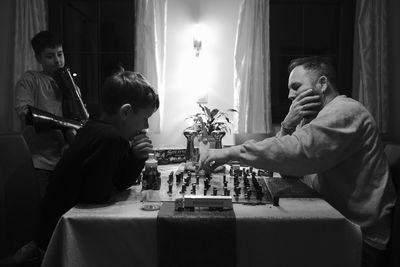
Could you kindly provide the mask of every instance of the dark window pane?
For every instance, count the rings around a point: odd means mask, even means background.
[[[334,65],[338,67],[338,89],[344,89],[340,92],[351,96],[352,51],[354,15],[355,0],[270,0],[270,50],[271,72],[271,89],[272,117],[273,123],[280,123],[284,118],[291,103],[287,98],[288,92],[287,85],[288,73],[287,68],[290,61],[295,58],[313,55],[319,55],[330,56],[333,60]]]
[[[129,70],[133,70],[134,62],[135,30],[135,2],[130,0],[53,0],[48,1],[49,13],[49,31],[61,33],[63,41],[64,50],[66,58],[66,65],[77,75],[74,79],[81,89],[83,98],[92,116],[97,114],[92,114],[98,112],[100,103],[101,91],[101,87],[106,77],[116,70],[119,65]]]
[[[65,6],[63,20],[62,22],[64,47],[69,53],[73,53],[77,55],[81,53],[96,53],[98,49],[98,21],[97,14],[98,10],[96,1],[88,1],[68,0]]]
[[[275,51],[279,51],[279,54],[287,55],[290,54],[302,54],[303,39],[303,35],[302,33],[303,29],[301,21],[302,21],[302,6],[299,4],[294,4],[280,3],[279,1],[275,3],[271,3],[270,12],[270,32],[271,48]]]
[[[105,79],[111,74],[115,72],[118,68],[118,67],[122,67],[126,70],[133,70],[134,66],[134,58],[133,54],[119,53],[103,53],[100,58],[102,67],[101,72],[101,80],[103,83]]]
[[[304,6],[304,55],[310,54],[313,55],[317,54],[324,55],[336,55],[338,47],[339,21],[339,4],[310,4]]]
[[[135,18],[133,1],[102,1],[100,5],[101,40],[101,44],[100,48],[102,52],[118,52],[133,53],[134,49],[135,31],[134,33]]]

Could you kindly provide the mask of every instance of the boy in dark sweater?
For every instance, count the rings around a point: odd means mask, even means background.
[[[159,108],[159,100],[151,85],[147,82],[141,74],[128,71],[122,71],[109,77],[103,86],[102,104],[103,110],[99,120],[89,120],[78,132],[74,142],[65,153],[57,165],[50,179],[45,196],[42,202],[36,238],[16,252],[13,258],[14,263],[20,263],[26,261],[40,249],[44,250],[47,246],[53,231],[60,217],[71,208],[79,203],[103,203],[108,201],[113,191],[126,189],[136,183],[144,166],[144,163],[153,147],[151,141],[143,131],[148,128],[148,118]]]

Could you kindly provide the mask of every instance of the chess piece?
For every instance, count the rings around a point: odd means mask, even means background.
[[[196,195],[196,183],[192,183],[192,189],[191,193],[195,195]]]
[[[168,186],[168,190],[167,194],[170,196],[172,196],[172,183],[169,183]]]
[[[279,197],[277,196],[273,196],[273,206],[279,206]]]

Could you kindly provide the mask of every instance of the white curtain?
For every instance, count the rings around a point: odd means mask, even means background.
[[[240,4],[239,18],[237,27],[237,31],[234,60],[235,60],[234,79],[234,107],[239,111],[237,117],[237,129],[234,130],[239,133],[272,133],[270,78],[269,29],[269,0],[242,0]]]
[[[136,35],[135,64],[135,70],[142,73],[154,87],[159,95],[160,99],[160,109],[149,119],[150,128],[149,130],[154,133],[160,133],[160,130],[162,122],[162,115],[164,86],[166,38],[167,0],[136,0],[136,10],[137,14],[136,21]]]
[[[17,81],[26,70],[41,70],[41,67],[34,57],[34,53],[30,43],[31,38],[37,33],[47,28],[47,15],[46,0],[16,0],[16,13],[15,34],[14,57],[14,63],[13,84],[15,85]],[[20,130],[20,123],[14,111],[13,113],[13,130],[16,131]],[[14,90],[13,92],[13,100],[14,98]]]
[[[368,109],[375,119],[379,128],[382,133],[386,133],[388,129],[388,71],[387,66],[388,62],[387,49],[387,1],[377,0],[357,0],[355,23],[354,53],[353,76],[353,98],[358,100]]]

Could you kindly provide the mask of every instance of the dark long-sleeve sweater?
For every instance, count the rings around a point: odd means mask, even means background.
[[[42,202],[37,241],[42,247],[45,247],[58,220],[63,214],[78,203],[102,203],[108,201],[113,190],[123,190],[128,188],[136,182],[144,166],[144,160],[135,158],[130,148],[128,140],[124,139],[111,124],[98,120],[94,120],[86,123],[78,132],[74,142],[71,146],[65,153],[57,165],[50,179],[45,196]]]

